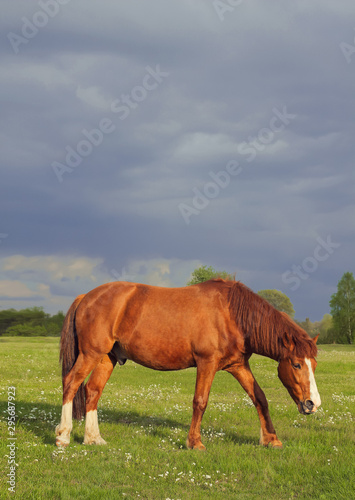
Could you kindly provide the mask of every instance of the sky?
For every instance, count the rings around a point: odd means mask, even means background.
[[[38,306],[52,314],[67,310],[76,296],[109,281],[124,280],[163,286],[185,286],[195,268],[204,265],[232,273],[253,290],[278,289],[290,297],[298,319],[320,320],[329,310],[329,300],[344,272],[355,272],[354,261],[354,157],[355,3],[351,1],[217,0],[132,0],[128,2],[80,0],[1,1],[1,28],[0,205],[0,309]]]

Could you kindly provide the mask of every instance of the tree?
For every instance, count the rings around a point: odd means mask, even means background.
[[[313,335],[314,337],[315,325],[315,324],[311,322],[309,318],[308,317],[304,320],[306,321],[296,321],[296,323],[312,337]]]
[[[286,313],[292,318],[294,317],[295,313],[293,306],[289,298],[282,292],[278,290],[272,289],[268,289],[264,290],[259,290],[258,295],[265,299],[274,307],[278,310]]]
[[[59,311],[58,313],[50,317],[46,322],[45,327],[46,325],[47,335],[50,336],[60,336],[60,335],[63,325],[65,317],[63,311]]]
[[[204,282],[211,279],[220,278],[227,280],[234,280],[234,276],[225,271],[217,271],[211,266],[208,267],[205,265],[197,268],[192,272],[190,281],[187,284],[188,286]]]
[[[355,280],[352,272],[345,272],[338,283],[337,292],[332,295],[329,303],[330,305],[334,328],[338,342],[351,344],[354,342],[355,332]]]
[[[16,323],[20,323],[22,319],[22,318],[17,317],[19,316],[19,312],[12,308],[13,309],[4,310],[0,311],[0,335],[3,335],[7,329],[7,328]]]
[[[334,343],[335,341],[335,336],[332,316],[329,314],[324,314],[324,315],[320,323],[319,330],[319,335],[318,344],[325,344]]]

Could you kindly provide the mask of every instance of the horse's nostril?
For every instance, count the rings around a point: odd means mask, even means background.
[[[308,410],[312,410],[314,406],[314,404],[311,400],[307,400],[305,403],[305,407],[306,406]]]

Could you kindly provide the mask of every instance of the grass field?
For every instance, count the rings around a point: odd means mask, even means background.
[[[84,422],[74,422],[71,444],[64,450],[55,448],[54,427],[60,422],[61,406],[61,380],[58,359],[58,338],[5,338],[0,339],[0,433],[1,439],[0,498],[47,499],[188,499],[347,499],[355,498],[354,472],[355,348],[351,346],[320,346],[316,378],[323,405],[315,415],[305,416],[299,414],[295,405],[277,377],[277,365],[274,361],[257,356],[251,358],[252,369],[269,402],[271,416],[279,438],[285,446],[282,450],[259,447],[259,423],[255,409],[237,382],[228,373],[218,373],[213,384],[209,404],[202,423],[202,436],[208,452],[188,451],[185,444],[191,418],[195,376],[195,369],[164,373],[146,369],[129,362],[123,367],[116,367],[99,402],[99,418],[101,434],[108,444],[100,447],[83,445]],[[11,452],[7,421],[9,387],[15,387],[16,423],[16,445],[15,496],[8,492]]]

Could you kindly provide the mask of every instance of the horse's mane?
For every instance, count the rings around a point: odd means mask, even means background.
[[[230,313],[243,334],[246,348],[252,352],[266,355],[276,360],[281,360],[286,358],[290,354],[288,349],[284,345],[282,338],[286,331],[295,345],[294,352],[295,356],[301,358],[305,357],[312,358],[317,355],[317,348],[315,344],[306,332],[300,327],[286,314],[275,309],[271,304],[240,282],[224,281],[219,279],[214,281],[223,282],[229,289],[228,296]]]

